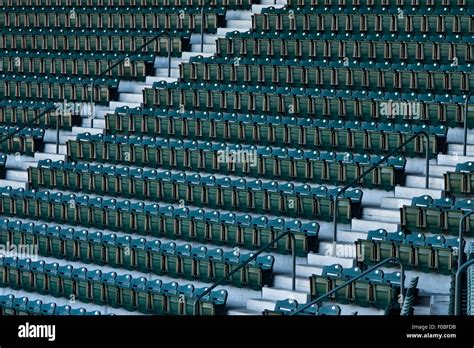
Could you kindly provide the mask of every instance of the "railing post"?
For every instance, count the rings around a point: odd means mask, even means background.
[[[425,189],[428,189],[429,187],[430,169],[429,165],[430,155],[430,143],[429,134],[427,133],[425,133],[426,143],[426,171],[425,176],[426,174],[425,181]]]
[[[171,76],[171,57],[172,43],[172,39],[171,35],[168,35],[168,78],[172,77]]]
[[[96,79],[93,79],[92,83],[91,84],[91,108],[90,106],[91,113],[90,118],[91,116],[90,124],[90,128],[94,128],[95,107],[94,96],[94,86]]]
[[[333,214],[333,237],[332,256],[336,258],[337,240],[337,234],[338,206],[338,200],[340,195],[342,191],[342,190],[337,192],[337,193],[334,197],[334,201],[333,205],[334,209]]]
[[[204,45],[204,23],[205,17],[204,13],[205,5],[205,1],[203,1],[203,4],[201,8],[201,26],[200,30],[201,44],[201,53],[203,53]]]
[[[462,273],[466,270],[467,267],[474,264],[474,259],[472,259],[462,265],[458,270],[456,274],[455,283],[455,306],[454,315],[459,316],[461,315],[461,277]]]
[[[60,123],[62,119],[62,112],[64,112],[64,109],[59,112],[56,112],[57,119],[56,120],[56,154],[59,154],[59,150],[60,132]]]
[[[291,244],[292,252],[292,291],[295,291],[296,287],[296,237],[294,233],[290,233]]]
[[[465,105],[464,109],[464,113],[463,136],[463,156],[466,156],[467,154],[467,137],[468,121],[469,101],[471,97],[471,94],[468,94],[466,97]]]
[[[462,261],[463,253],[463,228],[465,224],[466,219],[470,216],[474,214],[474,210],[472,211],[466,212],[462,217],[459,224],[459,231],[458,236],[459,240],[458,261],[458,270],[461,268],[463,260]]]

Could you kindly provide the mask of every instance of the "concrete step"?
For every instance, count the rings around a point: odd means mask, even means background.
[[[396,223],[391,223],[387,222],[375,221],[363,219],[352,219],[352,229],[354,230],[367,232],[371,230],[374,230],[382,228],[387,230],[388,231],[397,231],[399,226],[398,225],[400,224]]]
[[[356,240],[361,239],[366,239],[368,233],[364,232],[355,231],[347,230],[338,230],[337,233],[337,241],[340,243],[354,243]]]
[[[16,157],[13,155],[9,155],[7,158],[6,166],[7,170],[25,170],[29,167],[32,166],[36,166],[37,162],[34,159],[34,157],[26,156],[20,156]]]
[[[216,44],[216,40],[220,37],[225,37],[225,33],[224,35],[220,35],[216,33],[217,34],[204,34],[203,40],[204,42],[204,44],[210,44],[214,45]],[[196,33],[191,35],[190,43],[193,44],[201,44],[201,37],[200,33],[198,34]]]
[[[308,265],[311,266],[319,266],[319,267],[323,266],[336,264],[340,264],[342,267],[347,268],[353,267],[354,261],[354,259],[335,257],[332,256],[332,250],[331,248],[331,253],[325,254],[327,255],[321,254],[308,254]]]
[[[413,314],[414,316],[418,316],[422,315],[423,316],[432,315],[430,307],[422,306],[413,306],[413,310],[414,310]]]
[[[191,45],[191,52],[202,53],[208,53],[212,54],[216,52],[216,46],[215,42],[211,44],[204,44],[202,48],[203,50],[202,52],[201,49],[201,44],[195,44]]]
[[[105,119],[94,119],[94,129],[105,129],[106,127],[106,123]],[[82,123],[82,126],[88,128],[90,128],[90,125],[91,123],[89,119],[84,119]],[[113,114],[113,112],[109,112],[112,114]]]
[[[97,120],[94,120],[94,128],[86,127],[73,127],[72,130],[72,135],[83,134],[81,133],[99,134],[103,134],[105,133],[105,129],[103,128],[95,128],[95,121]]]
[[[15,189],[20,188],[27,189],[27,181],[20,181],[12,180],[0,179],[0,187],[5,187],[9,186]]]
[[[455,166],[439,165],[433,165],[435,166],[430,166],[430,178],[433,177],[437,177],[444,178],[444,174],[451,171],[455,171]]]
[[[120,93],[119,97],[119,101],[125,102],[138,103],[142,103],[143,101],[143,94],[141,93]]]
[[[252,21],[250,20],[246,20],[240,19],[242,20],[238,20],[230,19],[232,20],[227,20],[226,26],[227,28],[231,28],[235,30],[238,29],[245,29],[250,30],[252,26]],[[252,10],[254,13],[253,9],[253,5],[252,8]]]
[[[260,0],[260,4],[263,5],[273,6],[274,7],[279,8],[278,5],[283,5],[283,7],[288,4],[286,0]]]
[[[164,77],[168,78],[168,69],[167,67],[165,68],[156,68],[155,71],[155,76],[160,77],[162,81]],[[170,77],[175,79],[176,81],[179,77],[179,68],[172,68],[170,72],[171,76]]]
[[[53,161],[57,161],[61,160],[65,161],[66,159],[66,155],[62,154],[48,153],[35,153],[34,157],[35,161],[50,159]]]
[[[437,160],[437,164],[440,165],[446,165],[455,166],[459,163],[464,163],[470,161],[474,161],[474,156],[465,156],[457,155],[459,156],[451,155],[439,154]]]
[[[407,158],[407,160],[405,168],[405,172],[408,174],[422,174],[426,173],[426,159],[423,155],[422,157],[411,158]],[[430,159],[429,162],[430,166],[435,165],[437,164],[437,160],[435,159]]]
[[[154,68],[168,68],[168,57],[163,57],[159,56],[161,57],[156,57],[154,63]],[[172,58],[171,61],[171,68],[178,68],[180,64],[184,61],[188,61],[189,59],[190,58],[185,59],[183,56],[179,58]],[[183,54],[184,56],[184,51]]]
[[[303,264],[298,264],[296,267],[296,273],[298,277],[302,277],[308,279],[314,274],[317,275],[321,275],[322,273],[322,267],[317,266],[313,265]],[[308,288],[304,287],[305,288],[301,288],[297,286],[296,290],[303,291],[308,291]],[[282,286],[282,288],[292,289],[291,288],[291,287]]]
[[[447,139],[448,143],[458,144],[462,144],[464,137],[464,129],[459,127],[455,128],[448,128]],[[468,129],[467,145],[468,144],[474,144],[474,129]]]
[[[381,206],[388,209],[398,209],[402,207],[404,205],[410,205],[411,203],[411,199],[399,198],[390,197],[386,197],[382,199]]]
[[[407,175],[405,185],[411,187],[424,188],[425,186],[426,177],[424,176],[411,175]],[[435,178],[431,176],[431,172],[430,171],[429,186],[432,189],[438,189],[443,190],[444,188],[444,179],[442,178]]]
[[[143,87],[148,85],[144,83],[136,81],[129,81],[121,80],[119,83],[118,93],[136,93],[133,91],[138,90],[142,91],[139,89],[141,88],[145,88]]]
[[[375,308],[369,307],[361,307],[354,304],[342,304],[334,302],[324,302],[323,305],[338,305],[341,309],[341,315],[353,315],[356,311],[358,316],[374,316],[376,315],[381,316],[385,314],[385,312],[386,311]]]
[[[310,299],[310,295],[307,293],[297,291],[293,291],[285,289],[275,288],[262,288],[262,299],[269,300],[275,300],[273,301],[288,299],[293,299],[300,303],[307,303]],[[248,307],[247,307],[249,309],[253,309]]]
[[[130,108],[140,107],[141,105],[141,101],[140,103],[132,102],[115,101],[111,101],[109,105],[109,110],[114,110],[119,107],[127,106]]]
[[[51,153],[56,154],[56,144],[52,144],[48,143],[49,144],[45,144],[44,149],[43,151],[46,153]],[[59,145],[59,154],[66,155],[67,153],[67,149],[66,145]]]
[[[153,83],[158,82],[164,81],[169,83],[177,81],[177,78],[173,77],[170,78],[161,76],[147,76],[146,79],[146,84],[149,85],[149,88],[152,88]],[[175,69],[178,70],[179,73],[179,69]],[[140,101],[143,102],[143,100]],[[167,72],[167,69],[166,70]]]
[[[448,144],[447,154],[454,155],[459,155],[463,154],[463,152],[464,148],[462,144]],[[469,156],[474,156],[474,145],[467,145],[466,150],[466,155]],[[470,135],[470,137],[473,137],[473,135]],[[468,135],[468,141],[470,140]]]
[[[370,220],[375,221],[387,222],[398,223],[400,220],[400,214],[398,210],[379,208],[368,207],[364,207],[362,213],[362,219]]]
[[[261,312],[259,312],[247,309],[248,308],[241,308],[237,309],[232,309],[228,310],[226,314],[230,316],[238,316],[257,315],[261,315]]]
[[[214,55],[214,53],[206,52],[197,52],[187,51],[182,53],[180,60],[188,62],[189,61],[191,57],[200,56],[206,57],[210,57]]]
[[[226,21],[231,20],[248,20],[252,18],[253,13],[252,11],[236,10],[227,10],[226,13]],[[225,30],[228,28],[218,28],[218,32],[219,34],[219,30]]]
[[[269,6],[269,5],[263,4],[259,5],[252,5],[252,12],[255,13],[261,13],[264,8],[268,8]],[[286,5],[281,4],[273,5],[272,3],[271,7],[272,6],[276,8],[282,8]],[[251,26],[248,27],[251,28]]]
[[[404,198],[411,199],[414,197],[416,197],[424,195],[429,195],[434,198],[441,198],[442,191],[437,189],[426,189],[422,188],[406,187],[398,187],[398,185],[395,189],[395,197],[398,198]]]
[[[261,315],[263,311],[267,309],[270,310],[274,310],[276,301],[277,300],[273,301],[265,299],[249,299],[247,302],[247,310],[252,311],[258,315]]]
[[[5,179],[7,180],[24,182],[28,182],[28,174],[26,171],[12,170],[7,170],[6,173]]]
[[[273,281],[273,287],[285,289],[290,290],[292,289],[292,275],[275,274]],[[314,274],[320,274],[319,272],[317,273],[313,272],[307,276],[305,275],[297,275],[295,279],[295,291],[308,292],[310,291],[310,282],[308,277]],[[297,269],[298,272],[298,266]]]

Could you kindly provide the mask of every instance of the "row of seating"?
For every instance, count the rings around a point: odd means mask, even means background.
[[[0,222],[0,242],[6,245],[31,245],[37,247],[39,255],[82,262],[140,271],[142,272],[208,282],[213,282],[223,279],[234,269],[250,259],[255,254],[251,253],[243,254],[237,249],[225,252],[220,248],[209,249],[204,246],[198,246],[192,247],[188,244],[165,243],[155,239],[148,241],[144,238],[133,239],[129,236],[119,237],[114,234],[64,228],[54,225],[27,223],[20,220],[11,220],[5,219]],[[247,287],[258,290],[267,285],[271,285],[274,257],[270,255],[260,255],[231,277],[228,283],[238,287]]]
[[[57,192],[16,189],[9,187],[1,187],[0,192],[1,214],[18,218],[24,218],[97,228],[173,239],[179,239],[232,246],[241,246],[247,249],[258,249],[275,240],[281,233],[290,232],[295,236],[295,246],[293,246],[290,237],[286,236],[274,243],[268,250],[286,254],[294,250],[297,255],[304,256],[317,250],[318,242],[319,225],[316,221],[302,222],[298,220],[236,213],[228,213],[189,207],[174,207],[170,205],[147,204],[113,199],[104,199],[100,197],[79,196]]]
[[[364,307],[374,307],[385,310],[388,310],[393,307],[398,307],[398,299],[400,292],[400,283],[403,280],[400,272],[384,273],[382,270],[376,269],[364,277],[355,281],[333,294],[330,298],[331,299],[342,304],[354,303],[359,306]],[[351,268],[344,268],[340,265],[323,266],[322,275],[312,275],[310,278],[310,284],[311,298],[315,299],[323,295],[362,273],[361,269],[357,267]]]
[[[233,9],[250,10],[252,5],[259,2],[249,0],[0,0],[0,6],[6,6],[10,7],[17,6],[30,6],[59,7],[63,6],[74,7],[101,7],[105,6],[110,7],[183,7],[200,7],[205,6],[220,7],[224,7],[228,9]]]
[[[239,143],[247,143],[267,145],[290,146],[309,149],[315,148],[336,151],[349,151],[359,153],[370,153],[377,154],[390,152],[404,143],[407,137],[419,131],[427,131],[430,135],[430,152],[433,156],[439,152],[444,152],[446,145],[447,127],[443,126],[412,125],[408,123],[385,123],[303,118],[287,116],[253,115],[200,111],[186,111],[152,108],[131,108],[125,106],[116,108],[113,114],[109,113],[105,115],[106,130],[108,134],[116,135],[121,134],[132,135],[169,136],[202,140],[206,139]],[[409,157],[426,155],[423,137],[416,140],[408,144],[398,152]]]
[[[201,8],[147,7],[138,8],[120,7],[111,8],[107,7],[80,8],[60,7],[28,7],[16,8],[14,12],[7,12],[8,7],[3,7],[0,11],[0,25],[5,27],[40,28],[65,28],[88,29],[112,29],[171,30],[196,32],[201,30]],[[204,17],[203,28],[205,32],[214,33],[221,27],[225,19],[225,8],[215,8],[209,7],[204,9]]]
[[[375,70],[369,70],[352,67],[315,67],[272,65],[243,64],[197,63],[184,63],[180,65],[180,82],[216,82],[226,84],[243,82],[249,85],[262,85],[271,86],[276,84],[294,87],[316,87],[324,89],[331,89],[382,90],[388,92],[405,92],[444,94],[442,93],[464,94],[469,90],[469,86],[474,86],[474,74],[461,72],[425,71],[402,71],[385,69]]]
[[[164,283],[158,279],[151,280],[144,277],[134,278],[129,274],[118,274],[114,272],[105,273],[98,269],[89,270],[84,267],[74,267],[70,265],[61,265],[57,263],[47,263],[42,260],[26,262],[29,259],[19,259],[15,257],[6,257],[0,256],[0,286],[51,295],[57,297],[73,298],[86,303],[90,302],[100,305],[109,305],[115,308],[123,308],[130,311],[138,311],[143,313],[181,315],[192,315],[194,311],[194,304],[198,295],[203,293],[207,288],[195,289],[192,284],[180,285],[176,282]],[[226,312],[227,290],[214,290],[199,301],[199,310],[201,315],[221,315]]]
[[[0,31],[0,49],[13,50],[43,50],[47,51],[96,52],[131,53],[137,48],[150,41],[157,35],[156,31],[126,30],[86,30],[82,29],[78,30],[70,29],[35,29],[9,28],[2,28]],[[181,56],[182,51],[189,51],[190,45],[190,33],[182,31],[169,31],[171,38],[171,56]],[[144,52],[151,52],[160,56],[168,56],[168,37],[162,35],[144,48]]]
[[[299,12],[292,12],[286,11],[266,11],[252,16],[252,30],[257,32],[270,31],[287,32],[291,31],[298,32],[344,33],[367,34],[384,33],[397,34],[418,34],[423,33],[429,35],[440,34],[444,35],[455,34],[474,34],[474,23],[469,15],[452,15],[446,14],[442,16],[435,14],[406,14],[401,19],[398,13],[385,13],[381,12],[348,14],[344,13],[315,13],[315,11]]]
[[[247,113],[260,115],[264,114],[318,118],[377,121],[390,121],[395,118],[414,119],[432,120],[436,123],[445,123],[453,127],[460,126],[463,120],[465,96],[401,93],[396,92],[337,90],[281,87],[269,86],[225,85],[205,83],[177,83],[155,82],[152,87],[143,89],[145,107],[170,108],[182,111],[190,110]]]
[[[81,76],[102,76],[113,77],[132,78],[136,80],[145,80],[146,76],[152,75],[154,68],[154,55],[150,54],[142,54],[132,55],[121,64],[117,63],[124,57],[118,54],[96,53],[77,53],[49,52],[37,51],[33,52],[25,51],[5,51],[0,58],[0,71],[10,74],[32,74],[52,76],[57,75],[69,75],[70,77]],[[112,69],[109,72],[105,73],[108,69]]]
[[[404,231],[419,232],[427,232],[449,234],[457,236],[459,233],[459,222],[466,211],[474,210],[474,201],[469,199],[458,199],[454,201],[450,198],[433,199],[428,195],[412,198],[411,206],[404,205],[400,210],[401,214],[401,226]],[[463,230],[466,236],[470,236],[474,235],[474,216],[471,217],[465,221],[465,225]]]
[[[153,170],[143,171],[142,169],[118,168],[114,166],[91,165],[87,163],[73,163],[65,165],[61,163],[46,160],[38,162],[38,167],[28,167],[29,184],[36,189],[43,187],[53,189],[63,189],[69,191],[75,191],[163,202],[175,202],[213,208],[264,213],[276,212],[280,215],[313,219],[329,220],[334,211],[331,203],[339,188],[329,190],[325,187],[312,187],[308,185],[300,185],[292,183],[279,183],[275,181],[240,179],[210,175],[204,175],[180,172],[174,173],[163,170]],[[362,190],[347,190],[340,198],[338,206],[342,221],[349,221],[358,211],[352,212],[352,202],[357,210],[362,198]],[[59,176],[60,185],[55,185]]]
[[[424,8],[447,7],[455,7],[469,8],[469,6],[473,4],[471,0],[398,0],[394,1],[388,0],[288,0],[287,4],[289,8],[298,7],[334,7],[338,8],[353,7],[360,8],[358,7],[389,8],[398,8],[413,7]]]
[[[446,239],[441,235],[426,236],[420,233],[405,234],[403,231],[388,233],[383,229],[369,231],[366,240],[360,239],[356,241],[356,252],[357,260],[360,265],[372,265],[391,257],[396,257],[400,259],[406,269],[414,269],[426,272],[438,272],[442,274],[451,274],[457,267],[457,263],[459,255],[462,251],[458,250],[459,242],[459,238],[450,238]]]
[[[279,66],[285,66],[289,69],[294,68],[314,68],[318,67],[331,68],[339,68],[344,67],[371,70],[381,70],[418,71],[428,71],[465,72],[470,69],[471,64],[452,64],[425,63],[419,62],[413,63],[386,61],[378,62],[371,60],[366,61],[360,60],[351,60],[343,58],[331,59],[322,58],[310,59],[294,59],[278,58],[256,57],[221,57],[215,56],[205,57],[201,55],[190,57],[189,63],[216,64],[224,65],[225,64],[244,65]]]
[[[54,302],[48,303],[44,302],[41,300],[36,300],[26,297],[16,297],[10,293],[6,295],[0,295],[0,316],[19,315],[71,315],[76,316],[99,315],[103,314],[98,310],[88,311],[84,308],[73,308],[68,305],[59,305]]]
[[[472,64],[473,60],[471,39],[466,36],[466,42],[459,42],[460,38],[449,35],[444,37],[444,42],[438,42],[442,39],[438,36],[427,36],[425,40],[421,36],[403,35],[393,36],[389,35],[381,36],[374,35],[360,36],[355,35],[340,37],[335,35],[311,34],[287,34],[279,33],[274,34],[238,33],[227,33],[225,38],[217,38],[217,57],[245,57],[250,58],[254,57],[296,59],[330,59],[335,60],[344,59],[348,62],[352,60],[383,62],[427,63],[448,64]]]
[[[62,111],[60,117],[60,129],[70,129],[74,126],[78,126],[82,125],[81,113],[85,111],[86,104],[75,105],[46,102],[39,102],[7,99],[0,101],[0,125],[16,126],[27,125],[43,129],[57,127],[56,123],[58,120],[58,107],[62,107]],[[39,115],[48,109],[52,110],[38,118]]]
[[[15,153],[28,155],[32,155],[43,148],[44,144],[44,129],[34,128],[25,128],[21,129],[18,127],[0,126],[0,151],[4,153]],[[11,134],[15,134],[13,136],[9,137]]]
[[[191,170],[199,172],[216,173],[231,175],[261,177],[291,180],[296,179],[309,182],[326,182],[336,184],[343,182],[348,182],[350,178],[355,178],[361,169],[377,161],[375,156],[367,157],[352,160],[351,154],[321,153],[317,150],[311,151],[294,150],[284,148],[205,142],[173,139],[132,137],[118,135],[114,136],[92,135],[88,133],[78,134],[75,140],[69,140],[66,145],[68,158],[74,161],[88,161],[132,165],[144,167],[184,170]],[[395,184],[403,181],[403,175],[406,159],[402,157],[388,159],[387,170],[380,168],[374,172],[372,179],[365,180],[364,184],[370,187],[383,187],[390,190]],[[310,186],[304,186],[302,192],[309,190]],[[324,192],[320,191],[323,198],[327,196]],[[342,164],[343,160],[350,163]]]
[[[465,163],[458,163],[454,172],[450,171],[444,174],[445,190],[448,195],[453,196],[461,196],[465,195],[470,196],[474,195],[474,162],[467,162]]]
[[[21,76],[13,74],[2,74],[0,77],[2,84],[0,84],[0,94],[9,99],[28,100],[40,102],[45,100],[60,101],[87,102],[91,102],[91,87],[93,82],[94,97],[94,101],[101,104],[107,104],[108,101],[114,100],[118,94],[119,79],[102,78],[98,79],[78,77],[65,77],[57,76],[53,77],[32,75],[25,75]]]
[[[275,316],[290,315],[297,310],[303,307],[306,304],[298,304],[297,300],[289,299],[284,300],[280,300],[276,302],[274,310],[265,309],[262,313],[265,316]],[[339,316],[341,313],[341,308],[336,305],[319,306],[318,304],[314,304],[297,314],[300,315],[314,315],[329,316],[327,315],[335,316]]]

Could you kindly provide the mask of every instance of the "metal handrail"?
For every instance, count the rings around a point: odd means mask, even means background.
[[[468,126],[467,128],[468,120],[467,122],[468,117],[469,101],[472,95],[473,94],[468,94],[466,97],[466,102],[465,100],[463,127],[464,125],[463,134],[463,156],[466,156],[467,152],[467,132]]]
[[[1,144],[8,140],[20,132],[24,129],[28,127],[35,127],[34,123],[38,120],[44,115],[51,111],[56,109],[56,106],[50,106],[52,107],[48,108],[39,114],[39,115],[34,118],[29,122],[23,125],[18,127],[15,131],[5,136],[4,138],[0,139],[0,144]]]
[[[458,271],[461,267],[463,262],[463,251],[464,253],[463,246],[463,228],[465,224],[465,220],[474,213],[474,209],[473,211],[469,211],[465,213],[464,214],[460,220],[459,227],[459,231],[458,236],[459,240],[458,259]]]
[[[472,259],[462,265],[458,270],[456,274],[455,283],[455,306],[454,315],[459,316],[461,315],[461,276],[464,272],[469,266],[474,265],[474,259]]]
[[[372,267],[355,277],[350,279],[332,290],[314,300],[311,301],[305,304],[300,308],[289,314],[291,315],[295,315],[303,311],[313,305],[321,301],[336,292],[357,280],[363,277],[371,272],[376,269],[379,268],[387,263],[396,261],[400,266],[401,271],[400,272],[400,291],[403,298],[404,294],[404,289],[405,271],[402,263],[400,259],[395,257],[391,257],[384,260],[378,263]]]
[[[194,303],[194,315],[199,315],[199,302],[203,297],[211,292],[215,288],[229,279],[234,274],[238,271],[257,258],[261,253],[284,237],[289,235],[292,240],[292,290],[295,291],[296,273],[296,251],[295,253],[296,241],[294,232],[289,231],[283,233],[260,249],[250,258],[236,268],[223,278],[216,282],[215,282],[202,293],[197,296]]]
[[[132,55],[139,53],[142,49],[146,47],[153,42],[154,42],[164,35],[168,36],[168,77],[171,77],[171,59],[172,37],[170,33],[166,30],[162,30],[148,42],[145,41],[140,47],[136,48],[132,53],[126,54],[119,60],[92,80],[90,87],[91,87],[91,105],[92,109],[91,118],[91,128],[93,128],[94,123],[95,109],[94,111],[95,106],[94,99],[94,86],[97,80],[98,80],[104,76],[116,67],[124,62],[128,58]]]
[[[424,135],[426,138],[426,175],[425,188],[427,189],[429,186],[429,158],[430,154],[429,137],[429,133],[425,131],[419,131],[410,137],[399,146],[393,150],[376,163],[374,164],[350,183],[346,185],[340,190],[336,194],[333,199],[334,203],[333,222],[333,246],[332,255],[336,257],[337,230],[338,206],[338,198],[361,179],[363,178],[383,163],[389,160],[391,156],[395,154],[409,143],[421,135]]]

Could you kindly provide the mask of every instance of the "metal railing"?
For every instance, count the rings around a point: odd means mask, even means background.
[[[429,188],[429,169],[430,149],[429,142],[430,144],[429,133],[425,131],[419,131],[410,137],[399,146],[388,154],[383,158],[373,165],[351,182],[343,187],[342,189],[337,192],[333,199],[333,203],[334,207],[333,212],[333,246],[332,255],[336,257],[337,231],[338,207],[338,198],[354,185],[358,183],[360,179],[364,178],[367,175],[383,163],[389,160],[390,157],[395,154],[401,149],[421,135],[425,136],[426,140],[426,171],[425,188]]]
[[[405,271],[402,263],[400,259],[395,257],[391,257],[380,262],[375,265],[354,278],[352,278],[323,295],[305,304],[300,308],[295,311],[290,313],[290,315],[295,315],[303,311],[311,306],[320,302],[324,299],[330,296],[336,292],[342,289],[348,285],[370,273],[374,270],[379,268],[384,265],[390,262],[397,262],[400,266],[400,291],[403,300],[404,294],[404,289]]]
[[[296,240],[294,232],[289,231],[283,233],[260,249],[251,257],[228,274],[223,278],[216,282],[215,282],[202,293],[197,296],[194,303],[194,315],[199,315],[199,304],[200,300],[218,286],[230,279],[231,276],[242,269],[248,264],[257,258],[260,254],[273,245],[281,239],[286,236],[290,236],[291,240],[292,258],[292,290],[295,291],[296,281]]]
[[[111,71],[116,67],[124,62],[128,58],[133,55],[140,53],[141,50],[157,40],[164,35],[168,37],[168,77],[171,77],[171,57],[172,41],[172,37],[170,33],[166,30],[162,30],[149,41],[144,43],[132,52],[129,54],[124,55],[124,56],[110,67],[101,73],[101,74],[94,78],[90,86],[91,90],[91,128],[93,128],[95,115],[94,88],[96,81],[103,77]]]
[[[471,98],[472,94],[468,94],[466,97],[465,105],[464,109],[464,113],[463,136],[463,156],[466,156],[467,152],[467,139],[468,121],[469,101]]]
[[[455,304],[454,315],[459,316],[461,315],[461,276],[466,270],[468,266],[474,265],[474,259],[471,259],[460,267],[456,273],[455,284]]]
[[[465,224],[466,219],[470,216],[474,214],[474,209],[473,211],[469,211],[465,213],[464,214],[460,220],[459,227],[459,231],[458,236],[459,240],[458,255],[458,271],[461,267],[463,262],[464,249],[463,251],[463,228]]]

